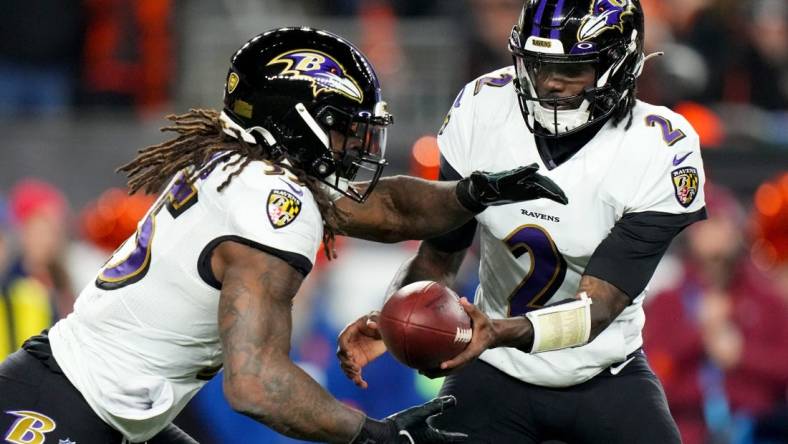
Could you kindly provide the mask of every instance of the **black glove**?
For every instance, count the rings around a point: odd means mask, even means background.
[[[454,443],[466,441],[467,435],[460,433],[445,432],[431,427],[427,422],[427,418],[441,414],[444,410],[456,406],[456,399],[452,396],[442,396],[419,406],[412,407],[392,415],[381,421],[367,418],[358,434],[351,442],[351,444],[429,444]]]
[[[535,163],[530,165],[506,171],[495,173],[476,171],[469,176],[459,181],[456,190],[457,198],[464,207],[474,213],[478,213],[490,206],[507,204],[517,202],[542,198],[546,198],[565,205],[568,200],[561,188],[550,179],[537,173],[539,166]]]

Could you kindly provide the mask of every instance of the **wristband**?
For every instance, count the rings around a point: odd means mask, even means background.
[[[536,310],[526,313],[526,317],[530,320],[533,326],[533,344],[530,354],[579,346],[586,344],[590,337],[591,324],[590,313],[591,300],[584,291],[579,295],[581,299]]]

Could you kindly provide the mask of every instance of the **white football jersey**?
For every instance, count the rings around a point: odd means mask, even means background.
[[[512,82],[514,68],[503,68],[469,83],[455,101],[438,137],[440,151],[448,163],[463,177],[477,170],[500,171],[535,163],[539,164],[541,173],[556,182],[568,196],[569,204],[565,206],[546,199],[492,207],[479,214],[481,246],[480,283],[475,296],[477,306],[493,319],[516,316],[549,303],[575,297],[582,275],[593,253],[617,221],[628,213],[653,212],[682,214],[696,212],[705,206],[702,184],[705,179],[697,135],[686,119],[666,108],[637,101],[631,128],[625,131],[626,120],[615,127],[608,121],[594,138],[568,160],[552,170],[547,169],[538,153],[534,137],[525,124]],[[480,358],[513,377],[541,386],[564,387],[584,382],[642,346],[641,330],[644,324],[643,302],[645,290],[598,336],[585,346],[531,355],[513,348],[490,349]]]
[[[210,269],[210,251],[222,241],[233,240],[278,255],[306,273],[314,261],[322,236],[322,219],[311,193],[285,170],[254,160],[221,193],[216,189],[229,176],[220,165],[211,172],[205,170],[191,188],[179,175],[174,179],[138,226],[137,233],[124,243],[99,272],[95,282],[84,288],[76,302],[74,312],[54,326],[49,333],[54,356],[68,378],[102,419],[134,442],[142,442],[152,437],[170,423],[197,391],[222,367],[222,351],[218,327],[218,309],[220,286]]]

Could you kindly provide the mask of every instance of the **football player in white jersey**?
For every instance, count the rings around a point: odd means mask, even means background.
[[[681,115],[636,99],[636,80],[645,64],[643,14],[639,0],[527,0],[508,44],[515,64],[476,79],[460,91],[438,135],[443,179],[456,179],[474,170],[538,163],[566,193],[570,203],[565,206],[543,199],[485,209],[464,227],[452,233],[422,242],[416,256],[403,265],[390,290],[418,280],[436,280],[451,284],[478,225],[481,245],[480,281],[474,304],[463,302],[474,323],[472,342],[462,354],[442,364],[435,374],[449,373],[441,393],[456,395],[459,407],[432,423],[469,434],[471,442],[504,443],[534,443],[552,439],[570,442],[609,443],[676,443],[680,439],[660,385],[643,355],[641,331],[645,321],[642,307],[648,281],[672,239],[687,225],[705,218],[704,175],[697,134]],[[338,355],[346,375],[364,388],[361,368],[384,351],[373,313],[350,324],[341,334]]]
[[[170,118],[177,138],[146,149],[120,170],[128,174],[130,189],[161,193],[133,236],[122,245],[81,292],[73,313],[0,364],[0,440],[16,444],[58,441],[62,443],[194,442],[170,422],[202,386],[223,367],[224,390],[231,407],[284,434],[302,439],[343,443],[439,443],[460,441],[464,436],[433,429],[425,421],[455,403],[450,395],[378,421],[337,401],[289,359],[292,298],[312,266],[322,239],[329,253],[335,232],[388,241],[431,237],[462,225],[485,206],[542,197],[567,202],[561,190],[532,166],[497,174],[477,173],[455,183],[438,183],[400,176],[379,180],[384,164],[385,133],[392,120],[382,100],[378,80],[368,61],[352,44],[333,34],[308,28],[283,28],[256,36],[234,54],[226,82],[224,111],[198,110]],[[369,172],[369,182],[351,184],[361,171]]]

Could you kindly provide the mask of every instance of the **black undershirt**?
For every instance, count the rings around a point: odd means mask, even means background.
[[[613,227],[608,235],[595,250],[583,274],[601,279],[615,286],[633,299],[644,290],[671,241],[685,228],[693,223],[707,218],[705,207],[695,212],[682,214],[655,212],[630,213],[623,216]]]
[[[604,119],[600,119],[594,122],[586,128],[574,134],[563,136],[559,138],[548,138],[535,136],[536,147],[541,159],[546,167],[551,170],[562,164],[568,160],[590,141],[610,118],[610,117]],[[541,127],[537,121],[534,125]]]

